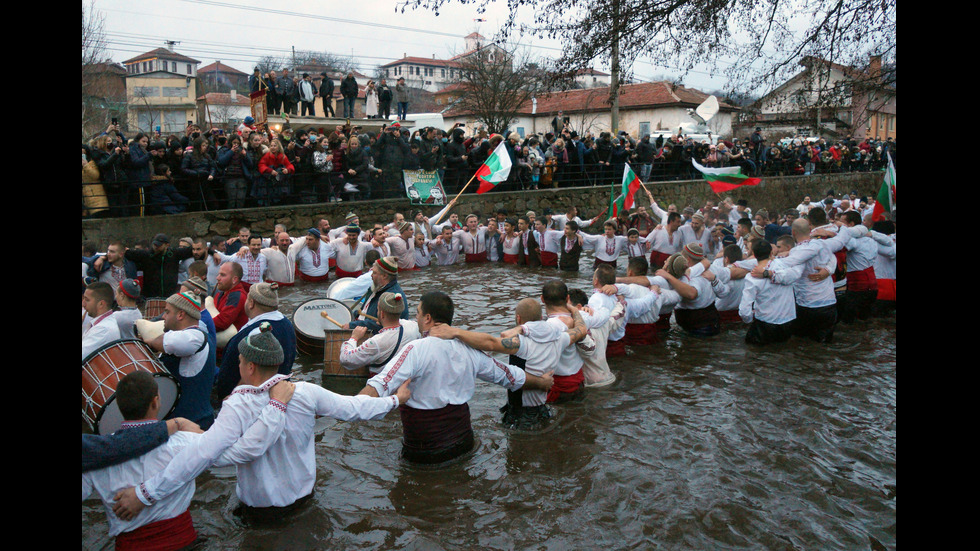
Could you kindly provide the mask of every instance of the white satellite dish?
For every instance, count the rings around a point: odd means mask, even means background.
[[[695,111],[700,120],[699,122],[705,123],[718,113],[719,109],[719,104],[717,98],[713,95],[708,97],[708,98],[697,107]]]

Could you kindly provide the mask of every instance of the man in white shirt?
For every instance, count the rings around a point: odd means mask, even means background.
[[[397,227],[389,230],[389,234],[393,231],[396,233],[386,238],[385,241],[390,247],[391,254],[397,258],[398,266],[399,270],[411,270],[415,269],[414,227],[411,223],[402,220]]]
[[[82,476],[82,501],[95,491],[106,509],[110,536],[116,537],[116,548],[184,548],[196,541],[196,533],[188,509],[195,491],[195,482],[191,479],[157,502],[154,507],[144,509],[133,518],[125,519],[111,513],[114,497],[120,488],[136,485],[162,471],[179,452],[200,438],[200,428],[184,419],[174,419],[178,432],[173,433],[166,442],[142,455],[114,465],[86,472]],[[136,371],[125,376],[118,384],[114,396],[124,419],[120,432],[156,423],[161,404],[156,380],[148,371]],[[228,465],[253,459],[249,448],[264,441],[273,426],[281,427],[285,413],[279,408],[266,407],[259,420],[250,427],[243,439],[224,452],[215,465]],[[292,395],[292,383],[285,382],[272,390],[269,394],[283,404],[289,403]]]
[[[247,246],[240,249],[235,255],[230,256],[222,255],[222,261],[229,260],[237,263],[241,265],[243,269],[243,276],[241,280],[245,284],[246,290],[250,286],[263,281],[265,277],[268,267],[268,260],[266,256],[261,254],[262,248],[262,240],[260,236],[256,235],[251,235],[247,241]]]
[[[603,225],[604,235],[581,234],[586,248],[591,248],[593,251],[594,261],[593,270],[600,264],[607,264],[611,266],[615,269],[617,267],[618,257],[629,247],[629,239],[625,236],[619,235],[615,235],[617,228],[617,222],[614,220],[607,220]]]
[[[285,411],[285,423],[264,450],[255,453],[255,460],[237,466],[237,496],[243,504],[246,517],[266,518],[280,516],[311,497],[316,478],[316,470],[313,432],[316,416],[327,416],[342,420],[378,419],[408,400],[411,395],[406,382],[398,387],[396,395],[380,398],[360,396],[341,396],[316,385],[304,382],[297,383],[290,405],[272,403]],[[229,447],[239,440],[269,402],[269,390],[288,377],[276,373],[284,353],[267,323],[262,323],[257,334],[253,333],[239,342],[241,385],[225,400],[212,428],[204,433],[200,439],[180,452],[163,471],[133,488],[126,488],[117,494],[114,512],[131,515],[169,495],[208,468]]]
[[[329,244],[335,250],[336,262],[335,275],[337,279],[354,277],[362,276],[365,256],[372,248],[370,244],[360,239],[361,229],[355,225],[348,225],[342,238],[335,238]]]
[[[534,239],[538,246],[540,258],[540,265],[543,267],[558,267],[559,262],[560,240],[564,236],[564,232],[548,228],[544,220],[537,218],[534,222]]]
[[[400,294],[387,292],[382,294],[378,304],[379,322],[382,328],[370,338],[359,345],[357,343],[363,339],[367,332],[367,327],[363,326],[356,327],[352,332],[350,339],[341,345],[339,363],[348,370],[355,370],[367,367],[372,376],[377,373],[407,344],[421,337],[416,320],[400,320],[401,314],[405,309],[405,301]]]
[[[82,336],[82,361],[93,352],[109,343],[120,339],[119,327],[114,318],[112,309],[114,292],[112,286],[105,282],[97,281],[87,285],[82,297],[82,307],[92,320],[91,325]]]
[[[137,307],[137,302],[141,293],[141,289],[137,281],[133,279],[125,279],[119,284],[114,297],[119,308],[112,316],[116,321],[121,339],[135,339],[137,338],[134,332],[134,325],[136,320],[143,319],[143,315]]]
[[[744,322],[750,324],[745,336],[745,341],[750,344],[762,345],[783,342],[789,339],[793,331],[793,322],[796,318],[796,306],[794,298],[793,285],[802,272],[802,265],[787,269],[781,266],[782,259],[772,257],[772,247],[767,241],[760,239],[753,242],[753,253],[763,271],[763,278],[747,278],[739,308],[739,312]],[[778,276],[769,267],[780,272]]]
[[[293,286],[295,281],[296,256],[301,248],[306,246],[304,238],[292,238],[284,231],[276,234],[274,246],[261,249],[261,253],[266,259],[267,267],[265,280],[269,282],[274,282],[281,286]]]
[[[442,227],[441,232],[436,238],[429,241],[429,245],[436,256],[436,264],[441,266],[455,264],[459,257],[459,253],[462,248],[459,237],[455,235],[452,227],[448,225]]]
[[[305,238],[305,246],[299,249],[296,256],[297,264],[297,276],[301,279],[308,282],[324,282],[328,280],[330,266],[328,261],[335,256],[335,250],[325,242],[321,240],[321,232],[315,228],[309,229]]]
[[[417,311],[416,321],[423,338],[410,343],[375,376],[370,379],[359,394],[373,396],[388,396],[397,386],[410,379],[412,383],[412,397],[400,410],[403,429],[402,458],[417,463],[440,463],[464,454],[473,448],[474,441],[467,402],[473,397],[476,379],[497,384],[511,390],[522,388],[548,390],[553,382],[552,376],[535,377],[518,368],[504,364],[456,340],[446,340],[426,335],[436,323],[451,325],[453,318],[453,303],[449,296],[439,291],[430,291],[422,296]]]

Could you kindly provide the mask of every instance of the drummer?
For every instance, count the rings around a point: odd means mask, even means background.
[[[269,322],[272,333],[283,349],[283,359],[278,368],[278,374],[290,375],[296,355],[296,337],[293,325],[279,310],[278,284],[264,282],[251,286],[244,307],[249,320],[227,344],[224,349],[219,370],[215,378],[213,393],[218,400],[222,400],[231,393],[240,382],[238,343],[249,335],[258,332],[259,324],[265,321]]]
[[[371,269],[371,277],[374,288],[359,299],[355,308],[360,311],[359,319],[352,321],[343,328],[350,329],[360,326],[364,326],[373,333],[377,333],[382,328],[380,324],[370,318],[364,316],[365,313],[377,320],[380,297],[387,291],[401,295],[407,301],[406,297],[397,280],[398,272],[398,265],[396,257],[390,256],[376,260]],[[406,306],[399,318],[409,320],[408,305],[406,301]]]
[[[378,373],[391,358],[408,343],[421,337],[417,322],[413,320],[400,319],[401,314],[406,310],[404,296],[386,291],[379,300],[379,321],[382,328],[358,347],[357,343],[362,340],[368,330],[364,325],[354,329],[349,340],[343,343],[340,350],[339,363],[345,368],[351,371],[367,367],[372,375]]]
[[[114,317],[113,304],[113,289],[111,285],[104,282],[98,281],[90,284],[86,287],[82,299],[82,307],[92,319],[91,327],[82,335],[82,361],[94,351],[111,342],[121,338],[118,325]]]
[[[163,318],[165,333],[147,342],[151,348],[164,353],[161,358],[164,365],[177,380],[180,386],[180,397],[170,417],[184,417],[196,423],[205,431],[213,423],[214,413],[210,401],[210,394],[214,379],[215,365],[215,354],[211,347],[207,332],[199,326],[203,304],[197,296],[191,293],[184,292],[172,295],[167,299]]]
[[[346,227],[346,235],[341,239],[335,239],[330,242],[330,246],[334,249],[337,260],[337,264],[335,274],[337,279],[348,277],[356,278],[363,274],[362,270],[365,256],[373,247],[368,243],[359,239],[361,229],[355,224],[351,224]]]

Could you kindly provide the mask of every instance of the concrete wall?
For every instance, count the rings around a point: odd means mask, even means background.
[[[396,212],[401,212],[408,218],[415,207],[406,198],[371,201],[331,203],[189,213],[178,215],[82,221],[82,241],[95,241],[103,249],[112,238],[120,239],[128,245],[139,239],[150,239],[158,232],[168,233],[172,238],[221,235],[227,237],[235,235],[240,227],[249,227],[253,233],[268,237],[277,223],[285,224],[291,236],[300,236],[323,216],[331,222],[331,227],[342,225],[346,214],[351,211],[359,214],[361,227],[369,227],[375,222],[389,223]],[[822,199],[831,188],[839,195],[856,189],[858,196],[873,196],[878,190],[884,177],[880,172],[851,174],[765,178],[760,186],[739,188],[730,194],[735,200],[745,198],[753,212],[764,207],[771,212],[797,206],[807,194],[815,201]],[[500,191],[478,195],[468,193],[460,197],[454,211],[462,217],[470,213],[481,213],[484,219],[503,206],[512,216],[533,210],[540,216],[543,209],[549,207],[561,214],[569,204],[578,205],[581,218],[593,217],[609,204],[610,188],[585,187],[575,188],[545,189],[534,191]],[[674,203],[681,208],[688,205],[700,207],[708,200],[720,200],[703,180],[664,183],[650,183],[646,186],[662,206]],[[429,216],[437,213],[441,207],[422,207]],[[642,193],[637,204],[646,206],[648,202]]]

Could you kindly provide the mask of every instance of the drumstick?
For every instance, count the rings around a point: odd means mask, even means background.
[[[371,315],[363,312],[364,311],[357,311],[353,313],[355,316],[360,315],[362,315],[371,320],[376,322],[380,322],[378,318]]]
[[[336,325],[342,328],[344,324],[342,324],[337,321],[331,317],[325,312],[321,311],[321,316],[325,318]]]

